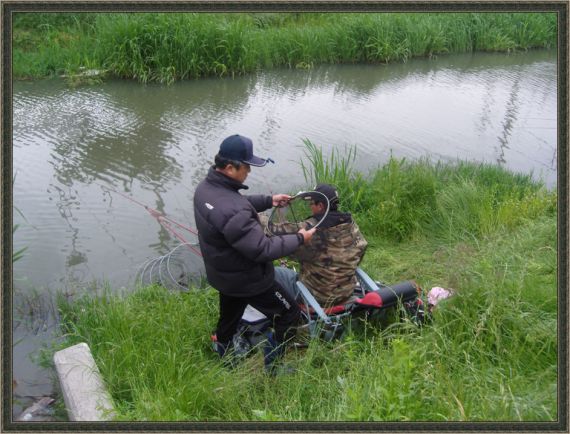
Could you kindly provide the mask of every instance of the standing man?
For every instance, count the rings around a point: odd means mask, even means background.
[[[297,233],[273,237],[266,236],[257,213],[289,201],[290,196],[285,194],[269,195],[242,195],[239,190],[249,188],[243,184],[253,166],[262,167],[272,160],[259,158],[253,154],[253,144],[249,138],[234,134],[223,141],[215,158],[215,165],[210,168],[205,179],[197,186],[194,197],[194,213],[208,281],[219,293],[219,319],[216,331],[218,353],[222,357],[227,355],[233,335],[237,332],[238,323],[248,303],[273,321],[275,334],[268,337],[268,346],[264,351],[264,362],[267,372],[274,374],[277,362],[284,353],[284,345],[294,334],[294,327],[299,319],[300,311],[293,297],[275,281],[273,260],[293,253],[297,248],[310,240],[316,230],[300,229]]]

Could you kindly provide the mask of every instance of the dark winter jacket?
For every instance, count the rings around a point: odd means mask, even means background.
[[[217,171],[212,167],[203,181],[197,186],[194,196],[194,213],[199,236],[200,247],[204,260],[208,282],[221,293],[231,296],[251,296],[265,291],[274,285],[274,268],[272,260],[289,255],[304,242],[301,234],[292,234],[275,237],[267,237],[259,221],[257,213],[272,207],[272,197],[267,195],[257,195],[243,196],[238,190],[249,188]]]

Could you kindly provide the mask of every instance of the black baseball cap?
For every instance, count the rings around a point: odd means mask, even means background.
[[[268,161],[273,162],[271,159],[265,159],[258,157],[253,154],[253,144],[251,139],[241,135],[235,134],[224,139],[220,146],[218,155],[223,158],[240,162],[259,167],[265,166]]]

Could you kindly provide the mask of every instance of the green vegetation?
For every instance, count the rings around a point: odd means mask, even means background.
[[[13,252],[12,257],[12,261],[13,263],[23,258],[24,254],[27,249],[27,247],[23,247]],[[13,235],[20,225],[19,224],[15,224],[12,229],[12,233]],[[15,210],[19,212],[19,211],[16,207]]]
[[[312,185],[317,182],[327,182],[337,185],[344,208],[358,215],[361,229],[368,235],[377,235],[392,240],[398,241],[427,235],[453,241],[479,238],[496,232],[498,228],[510,229],[546,214],[555,215],[556,195],[547,191],[542,183],[534,181],[531,175],[511,173],[495,165],[464,162],[431,164],[427,159],[411,162],[392,158],[368,179],[353,171],[349,165],[355,159],[356,149],[346,149],[343,155],[334,150],[327,161],[320,148],[305,139],[305,155],[310,164],[310,168],[301,163],[305,179]]]
[[[101,297],[61,303],[63,346],[87,341],[112,394],[121,420],[254,421],[261,420],[304,421],[552,421],[557,419],[556,192],[549,191],[526,175],[514,174],[495,166],[461,162],[450,164],[392,159],[368,178],[350,169],[355,150],[327,161],[318,147],[306,141],[312,167],[305,167],[308,182],[329,181],[339,186],[342,207],[354,213],[369,244],[362,266],[374,278],[391,283],[414,278],[425,290],[437,285],[455,289],[456,295],[437,306],[433,323],[420,329],[406,321],[386,325],[355,323],[344,340],[334,343],[312,342],[307,349],[290,350],[286,358],[299,370],[296,374],[273,379],[264,376],[260,353],[232,371],[223,368],[209,347],[209,338],[217,319],[217,294],[213,289],[174,294],[158,287],[141,288],[129,295],[114,295],[108,292]]]
[[[12,263],[13,263],[23,258],[24,254],[27,249],[27,247],[22,247],[22,248],[12,252]],[[16,207],[13,208],[25,221],[26,219],[24,215],[20,210],[20,209]],[[15,231],[21,226],[18,224],[14,224],[12,228],[12,235],[14,235]],[[12,188],[13,188],[15,181],[16,177],[14,174]]]
[[[58,14],[18,13],[14,15],[13,48],[13,72],[15,78],[32,78],[63,74],[76,78],[95,79],[85,73],[93,69],[118,77],[170,83],[176,80],[212,76],[232,76],[271,67],[308,68],[321,63],[373,63],[403,61],[420,56],[432,56],[446,53],[480,51],[510,51],[555,47],[557,35],[556,13],[438,13],[334,14],[330,13],[226,14],[173,13],[167,14]]]

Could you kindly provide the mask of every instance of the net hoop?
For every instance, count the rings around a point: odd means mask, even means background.
[[[146,260],[140,267],[136,277],[137,282],[143,286],[155,284],[160,285],[171,290],[188,291],[190,286],[199,287],[203,287],[203,283],[205,276],[205,271],[201,253],[197,243],[180,243],[166,254]]]
[[[289,206],[290,203],[296,200],[308,200],[317,196],[319,197],[319,202],[326,204],[326,209],[322,216],[317,222],[309,228],[316,228],[321,225],[328,215],[330,210],[330,202],[327,196],[320,192],[316,191],[300,191],[288,200],[288,204],[282,207],[273,207],[269,219],[267,227],[268,231],[273,235],[278,235],[286,233],[293,233],[291,232],[281,232],[277,233],[271,228],[275,229],[274,222],[277,218],[276,216],[285,208]],[[292,214],[296,221],[290,223],[294,223],[298,227],[302,221],[298,221],[293,212]]]

